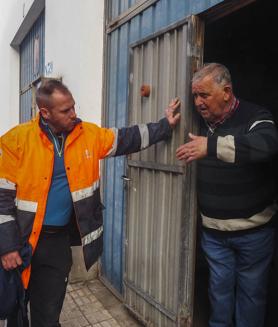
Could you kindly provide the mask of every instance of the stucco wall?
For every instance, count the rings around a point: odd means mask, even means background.
[[[0,72],[1,70],[0,79],[0,93],[1,105],[0,112],[1,116],[0,123],[0,135],[1,135],[14,125],[18,124],[19,118],[19,57],[17,51],[10,47],[10,43],[13,38],[23,19],[27,9],[28,9],[33,1],[9,0],[9,1],[0,1]],[[23,7],[25,3],[25,11]]]
[[[45,44],[45,54],[46,76],[61,77],[71,90],[76,100],[76,110],[79,116],[84,120],[92,121],[99,124],[101,119],[101,100],[102,78],[102,68],[103,16],[104,10],[103,5],[103,1],[95,0],[82,0],[82,6],[78,0],[46,0],[45,23],[45,31],[46,35]]]
[[[79,0],[45,0],[45,77],[61,77],[71,90],[75,98],[78,115],[84,120],[92,121],[100,124],[101,118],[102,63],[103,45],[103,22],[104,6],[103,1],[93,0],[82,0],[82,4]],[[34,0],[11,0],[0,2],[0,90],[1,106],[0,135],[19,122],[19,53],[10,46],[11,42],[32,4]]]

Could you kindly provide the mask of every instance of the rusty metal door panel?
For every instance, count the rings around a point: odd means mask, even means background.
[[[127,206],[124,287],[126,306],[132,311],[148,326],[156,327],[190,326],[193,309],[194,268],[196,213],[195,164],[186,166],[175,158],[176,148],[183,143],[189,131],[196,132],[197,128],[193,112],[190,88],[192,72],[202,61],[203,39],[203,25],[194,15],[190,17],[132,45],[130,49],[129,124],[156,121],[164,115],[164,109],[172,97],[179,96],[182,101],[181,111],[182,117],[180,125],[176,128],[170,141],[160,143],[139,153],[130,155],[128,159],[128,177]],[[142,84],[150,87],[150,97],[142,97],[140,91]]]

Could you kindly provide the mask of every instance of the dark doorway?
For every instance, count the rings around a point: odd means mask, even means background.
[[[233,80],[235,94],[239,97],[268,107],[278,119],[278,97],[277,86],[278,66],[277,62],[278,56],[278,48],[276,45],[277,20],[278,16],[275,7],[274,0],[260,0],[240,10],[206,26],[204,56],[204,62],[220,62],[227,66],[231,72]]]
[[[278,15],[275,9],[275,0],[259,0],[241,9],[211,23],[205,25],[204,62],[220,62],[228,67],[232,76],[235,93],[237,97],[262,105],[270,109],[277,123],[278,121],[278,94],[277,90],[278,64],[278,48],[275,43],[277,38],[276,36]],[[198,250],[196,268],[194,326],[199,327],[204,327],[208,325],[209,306],[207,294],[207,287],[208,275],[206,264],[201,252]],[[276,311],[278,300],[278,261],[276,252],[274,257],[270,275],[269,290],[269,301],[267,311],[265,327],[274,327],[278,326],[278,317]],[[278,168],[278,161],[273,163]]]

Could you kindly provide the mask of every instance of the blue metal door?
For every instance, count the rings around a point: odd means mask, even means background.
[[[44,66],[45,28],[45,15],[43,11],[37,20],[20,45],[20,122],[24,122],[29,120],[34,117],[36,108],[34,98],[35,88],[36,82],[38,82],[43,75],[44,71]]]
[[[130,45],[160,31],[166,27],[179,21],[192,14],[197,14],[223,1],[224,0],[148,0],[144,1],[132,0],[107,0],[106,3],[107,10],[106,15],[106,19],[111,19],[107,26],[105,74],[105,94],[104,99],[105,115],[104,124],[108,127],[120,127],[128,125],[128,96],[129,90],[128,86],[129,80],[129,54],[131,50]],[[125,220],[125,209],[126,205],[125,196],[125,186],[122,177],[126,171],[126,158],[113,158],[106,161],[104,165],[103,191],[104,197],[104,204],[106,208],[104,212],[104,251],[101,262],[101,279],[111,288],[119,294],[123,294],[123,269],[125,262],[124,246],[126,241],[126,237],[124,232]],[[146,8],[140,11],[140,6]]]

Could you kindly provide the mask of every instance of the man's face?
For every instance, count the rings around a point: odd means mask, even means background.
[[[58,91],[54,91],[51,97],[52,108],[41,108],[40,112],[41,112],[42,116],[46,121],[54,132],[57,133],[66,132],[70,132],[74,127],[76,119],[75,106],[75,102],[71,94],[64,94]]]
[[[224,86],[216,83],[210,75],[209,75],[200,80],[198,80],[192,84],[192,92],[196,108],[199,113],[206,121],[213,122],[220,120],[229,108],[229,104],[232,97],[232,93],[231,86],[229,85]]]

